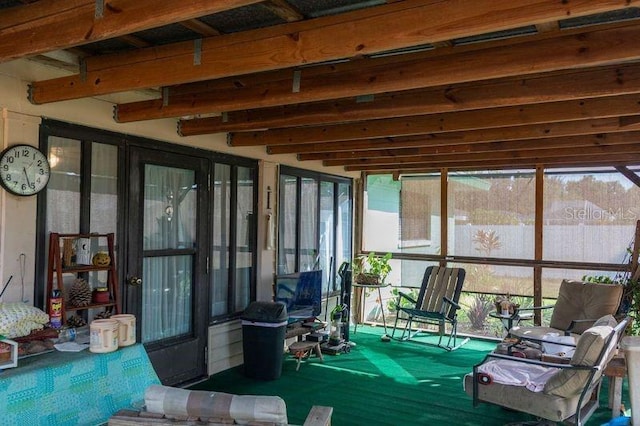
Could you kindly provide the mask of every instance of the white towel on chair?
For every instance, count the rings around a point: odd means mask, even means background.
[[[542,366],[515,361],[500,359],[498,360],[492,360],[485,363],[478,367],[478,371],[490,376],[494,382],[505,385],[524,386],[529,390],[535,392],[539,392],[543,390],[545,384],[549,378],[559,370],[558,368]]]

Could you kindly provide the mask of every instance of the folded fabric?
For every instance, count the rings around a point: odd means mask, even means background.
[[[5,303],[0,303],[0,333],[10,338],[20,337],[29,335],[34,330],[38,330],[43,328],[45,324],[49,322],[49,318],[46,313],[39,309],[21,302],[7,302]]]
[[[562,336],[555,332],[545,333],[542,339],[542,343],[543,351],[548,354],[553,355],[570,358],[572,357],[575,351],[575,346],[576,342],[573,336]]]
[[[494,382],[506,385],[523,386],[533,392],[541,392],[544,388],[544,386],[548,379],[560,369],[556,368],[524,363],[523,362],[500,359],[498,360],[491,360],[479,366],[477,371],[489,375]]]

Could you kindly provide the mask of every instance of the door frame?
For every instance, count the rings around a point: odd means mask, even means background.
[[[122,303],[123,311],[140,315],[142,289],[129,285],[129,279],[134,276],[142,278],[143,244],[141,232],[131,232],[137,227],[142,228],[144,196],[144,168],[147,164],[195,170],[195,182],[199,189],[197,195],[196,239],[192,275],[193,279],[192,294],[192,336],[178,336],[151,343],[145,344],[145,348],[163,384],[173,385],[195,380],[206,376],[207,372],[206,358],[209,311],[208,307],[209,293],[207,262],[209,247],[209,215],[210,195],[209,186],[210,164],[208,158],[187,153],[179,153],[132,145],[127,148],[128,196],[126,200],[127,210],[126,218],[138,218],[127,222],[125,236],[126,257],[124,265],[123,299]],[[141,327],[137,327],[137,340],[141,342]]]

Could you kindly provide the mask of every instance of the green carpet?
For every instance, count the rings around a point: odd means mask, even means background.
[[[333,406],[332,426],[356,425],[503,425],[508,423],[533,420],[530,416],[483,403],[475,409],[462,387],[462,377],[496,345],[490,342],[473,340],[454,352],[447,352],[442,349],[409,342],[381,342],[382,328],[359,326],[357,334],[351,334],[351,340],[356,343],[349,354],[325,355],[324,364],[314,357],[301,364],[299,371],[295,370],[296,360],[286,354],[281,376],[278,380],[262,381],[244,377],[242,366],[215,375],[191,388],[217,391],[237,394],[278,395],[286,401],[290,423],[302,425],[312,405]],[[601,399],[604,404],[589,421],[588,426],[601,425],[609,420],[611,411],[606,408],[607,392],[605,383]]]

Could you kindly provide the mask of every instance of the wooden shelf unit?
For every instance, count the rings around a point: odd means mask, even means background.
[[[114,314],[118,314],[120,303],[118,291],[118,282],[115,260],[114,233],[98,234],[99,233],[80,234],[69,234],[51,233],[49,240],[49,249],[47,279],[46,299],[46,307],[48,314],[50,309],[50,300],[54,289],[60,290],[63,302],[62,307],[62,318],[63,326],[66,322],[66,312],[103,308],[108,309]],[[110,301],[107,303],[91,303],[85,306],[68,306],[64,293],[63,282],[63,274],[71,273],[76,274],[95,272],[107,271],[107,285],[110,295]],[[107,252],[111,261],[108,266],[98,266],[81,264],[71,266],[63,265],[63,254],[61,248],[61,244],[66,240],[77,240],[81,238],[96,239],[106,239],[107,245]]]

